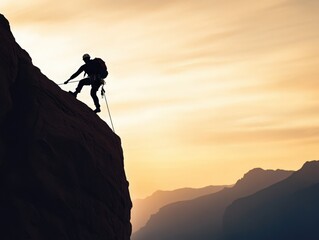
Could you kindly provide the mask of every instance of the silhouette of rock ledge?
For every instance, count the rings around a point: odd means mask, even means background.
[[[8,21],[0,13],[0,195],[0,239],[8,239],[83,240],[93,239],[122,240],[130,239],[131,230],[130,217],[131,202],[123,162],[123,155],[120,138],[88,107],[69,94],[63,91],[45,76],[32,63],[30,56],[16,42],[10,30]]]

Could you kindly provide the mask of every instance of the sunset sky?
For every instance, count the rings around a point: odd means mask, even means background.
[[[298,169],[306,161],[319,158],[319,0],[313,0],[161,0],[19,0],[0,0],[0,11],[10,22],[12,31],[18,43],[31,55],[33,62],[44,74],[57,83],[62,83],[82,65],[82,55],[87,52],[93,57],[101,57],[106,61],[110,73],[107,79],[107,95],[116,133],[121,137],[125,160],[125,166],[132,198],[144,197],[159,189],[168,190],[183,187],[200,187],[212,184],[232,184],[247,171],[255,167],[269,168]],[[78,98],[94,108],[87,86]],[[105,102],[101,102],[102,106],[101,118],[110,124]],[[75,89],[76,83],[60,86],[66,91]]]

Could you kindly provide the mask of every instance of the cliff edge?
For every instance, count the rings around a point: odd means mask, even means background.
[[[131,202],[123,162],[123,155],[120,138],[87,106],[59,88],[56,84],[43,75],[39,69],[33,65],[30,56],[16,42],[11,32],[8,21],[0,13],[0,195],[0,238],[4,239],[87,240],[92,239],[123,240],[130,239],[131,229],[130,218]]]

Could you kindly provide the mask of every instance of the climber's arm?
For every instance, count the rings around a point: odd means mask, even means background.
[[[71,80],[77,77],[80,73],[84,71],[84,66],[81,66],[67,81],[64,83],[66,84]]]

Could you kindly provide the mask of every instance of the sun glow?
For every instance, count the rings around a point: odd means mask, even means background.
[[[145,1],[87,1],[49,1],[45,0],[15,1],[2,0],[0,6],[10,23],[17,42],[30,53],[34,63],[44,74],[57,83],[63,83],[82,63],[81,56],[85,51],[106,61],[110,73],[106,84],[107,95],[116,131],[122,139],[125,158],[125,166],[133,198],[145,196],[158,189],[174,189],[180,187],[199,187],[211,184],[231,184],[246,171],[254,167],[296,169],[305,161],[318,158],[317,153],[319,112],[318,89],[319,62],[318,5],[315,1],[283,1],[273,0],[262,3],[254,0],[234,1]],[[79,95],[80,100],[93,107],[88,88]],[[101,118],[110,124],[106,106],[102,106]],[[74,90],[76,84],[61,85],[62,90]]]

